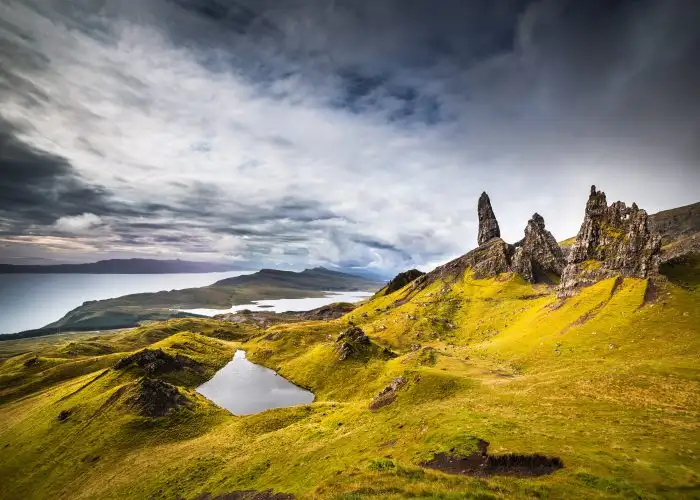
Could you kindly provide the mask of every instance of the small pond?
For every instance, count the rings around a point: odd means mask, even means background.
[[[198,392],[213,402],[237,415],[246,415],[260,412],[267,409],[286,407],[314,402],[314,394],[293,384],[272,370],[253,363],[246,359],[245,351],[239,350],[235,354],[233,360],[216,373],[213,378],[197,388]]]

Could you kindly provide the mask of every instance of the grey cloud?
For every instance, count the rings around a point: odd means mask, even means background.
[[[19,131],[0,119],[0,170],[2,177],[0,184],[0,215],[15,228],[24,228],[33,224],[49,224],[63,216],[79,215],[85,212],[90,212],[98,215],[107,213],[109,209],[108,193],[100,186],[92,184],[81,178],[77,171],[64,159],[35,149],[25,143],[18,137]]]
[[[48,227],[58,216],[94,213],[105,223],[92,243],[104,252],[170,251],[294,265],[333,263],[348,267],[397,268],[439,262],[469,249],[475,242],[474,204],[481,190],[489,190],[506,239],[517,240],[532,212],[542,212],[554,234],[562,239],[576,233],[589,184],[601,185],[612,197],[635,201],[652,211],[698,200],[692,186],[700,183],[700,64],[700,8],[694,0],[540,0],[438,1],[372,0],[149,0],[101,3],[27,0],[0,6],[0,54],[8,64],[0,68],[3,119],[9,134],[3,141],[1,229],[12,234],[54,234]]]

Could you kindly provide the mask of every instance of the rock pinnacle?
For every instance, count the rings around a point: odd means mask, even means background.
[[[478,218],[479,222],[478,239],[479,246],[491,240],[491,239],[500,237],[500,231],[499,226],[491,205],[490,200],[486,192],[483,192],[480,197],[478,203]]]

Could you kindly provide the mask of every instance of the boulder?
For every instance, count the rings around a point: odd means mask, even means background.
[[[337,338],[337,342],[348,341],[357,344],[370,344],[370,339],[364,332],[361,328],[356,326],[352,326],[352,327],[345,331],[340,333]]]
[[[62,422],[68,419],[72,413],[72,412],[71,408],[67,410],[62,410],[58,415],[56,418],[57,421]]]
[[[373,398],[369,406],[370,409],[375,410],[393,403],[396,399],[398,391],[407,383],[407,379],[404,377],[397,377]]]

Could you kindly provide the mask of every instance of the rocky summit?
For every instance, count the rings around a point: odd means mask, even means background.
[[[437,276],[443,277],[460,274],[469,267],[477,279],[495,277],[502,273],[511,272],[519,273],[527,281],[533,283],[545,282],[550,283],[558,281],[565,265],[565,260],[562,251],[551,232],[546,230],[544,218],[536,212],[525,227],[525,237],[514,245],[501,240],[499,226],[487,194],[483,192],[478,202],[478,214],[479,224],[477,248],[431,272],[421,285],[429,283]]]
[[[656,275],[658,271],[661,238],[649,230],[647,213],[634,203],[629,208],[620,200],[608,206],[605,193],[592,186],[585,212],[584,220],[569,254],[562,276],[559,292],[562,297],[572,295],[577,289],[616,275],[645,278]]]
[[[500,238],[500,229],[495,215],[492,208],[489,197],[486,192],[483,192],[480,197],[478,203],[478,217],[479,223],[478,242],[479,246],[484,244],[495,238]]]
[[[554,284],[560,282],[558,292],[560,296],[571,296],[577,289],[616,275],[644,278],[657,275],[659,266],[660,237],[650,230],[647,213],[634,204],[630,207],[619,201],[608,206],[605,194],[593,186],[586,206],[584,219],[575,241],[566,258],[552,233],[546,229],[545,219],[536,212],[526,225],[524,238],[515,244],[510,244],[501,239],[499,227],[487,194],[483,193],[479,199],[478,208],[479,227],[477,248],[429,273],[419,284],[422,288],[436,279],[459,275],[469,268],[476,279],[495,277],[503,273],[519,273],[527,282]]]

